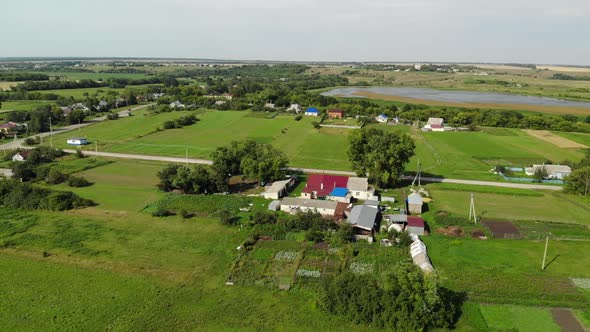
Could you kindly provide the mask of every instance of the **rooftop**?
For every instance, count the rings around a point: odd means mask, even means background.
[[[349,191],[348,190],[347,188],[337,187],[332,190],[332,191],[329,195],[329,196],[338,197],[345,197],[347,196]]]
[[[277,193],[284,189],[289,183],[293,179],[288,179],[286,180],[273,182],[270,186],[265,187],[265,193]]]
[[[421,195],[417,193],[413,193],[408,196],[407,200],[409,204],[417,204],[421,205],[423,204],[423,200]]]
[[[349,190],[354,191],[367,191],[368,189],[368,179],[366,178],[354,177],[350,177],[346,186]]]
[[[423,219],[419,217],[412,216],[408,216],[407,219],[407,226],[410,227],[419,227],[424,228],[425,224]]]
[[[333,201],[323,200],[306,199],[300,198],[286,197],[282,199],[281,205],[286,205],[296,207],[300,207],[298,206],[305,207],[313,208],[330,209],[336,209],[338,203]]]
[[[434,126],[438,126],[442,127],[444,123],[444,119],[442,118],[429,118],[427,122],[427,125]]]
[[[343,188],[347,188],[348,177],[344,176],[338,176],[319,174],[313,174],[308,177],[308,180],[306,186],[302,191],[305,193],[309,193],[316,192],[317,197],[324,197],[329,195],[334,189],[338,187]]]
[[[545,169],[549,174],[554,173],[569,173],[572,171],[570,167],[566,165],[533,165],[533,170],[539,169],[544,167]]]
[[[372,207],[365,205],[358,205],[353,207],[350,213],[348,218],[348,222],[354,226],[367,230],[373,230],[377,216],[378,210]]]
[[[317,108],[316,108],[311,107],[307,109],[306,112],[313,113],[317,113],[319,112]]]

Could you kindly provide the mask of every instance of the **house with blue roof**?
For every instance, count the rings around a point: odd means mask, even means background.
[[[389,119],[385,114],[381,114],[379,115],[375,118],[376,120],[377,121],[381,123],[387,123]]]
[[[313,107],[309,107],[305,112],[305,115],[308,116],[316,116],[316,118],[319,114],[319,110],[318,109]]]
[[[329,200],[347,203],[351,203],[352,196],[348,188],[339,187],[335,187],[326,198]]]

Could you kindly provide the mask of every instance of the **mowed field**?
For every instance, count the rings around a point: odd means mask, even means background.
[[[336,170],[350,170],[347,154],[349,129],[328,128],[314,129],[311,123],[316,120],[306,116],[300,121],[295,121],[292,115],[279,115],[273,118],[265,118],[265,113],[258,114],[249,112],[229,111],[207,111],[199,113],[200,122],[188,127],[162,131],[156,131],[167,120],[172,120],[190,113],[186,112],[176,112],[148,115],[147,111],[137,111],[133,117],[91,125],[80,130],[55,136],[54,144],[64,149],[67,137],[76,136],[85,136],[92,143],[84,148],[94,150],[94,142],[98,141],[98,150],[111,152],[184,157],[188,148],[189,158],[209,158],[214,149],[235,140],[254,139],[260,142],[272,144],[287,154],[292,166]],[[493,174],[489,171],[496,165],[515,166],[521,167],[550,160],[555,163],[567,160],[580,160],[583,156],[583,150],[561,148],[516,129],[486,128],[481,132],[421,133],[406,126],[392,126],[374,125],[385,130],[406,132],[412,135],[416,144],[416,156],[412,158],[407,169],[416,172],[419,160],[425,173],[451,178],[499,180],[499,176]]]
[[[103,73],[96,71],[92,72],[35,72],[38,73],[45,74],[51,76],[65,77],[70,80],[80,80],[87,79],[99,81],[100,80],[105,80],[111,78],[122,78],[137,79],[146,78],[150,76],[143,73]],[[104,70],[108,70],[113,68],[104,68]]]
[[[37,92],[45,94],[53,94],[62,96],[67,97],[72,97],[76,99],[83,99],[86,93],[91,96],[95,95],[100,97],[106,95],[110,91],[115,91],[120,94],[126,90],[137,88],[137,89],[149,86],[151,85],[136,85],[134,86],[129,86],[125,88],[110,88],[106,87],[94,88],[67,89],[47,90],[37,90],[31,92]]]
[[[53,105],[54,103],[50,101],[36,100],[23,100],[21,101],[5,101],[1,102],[0,111],[29,111],[34,109],[39,106],[46,105],[46,104]]]
[[[145,116],[146,112],[137,112],[133,117],[111,121],[89,126],[73,133],[65,133],[54,138],[59,146],[64,147],[66,139],[72,135],[87,137],[91,141],[98,140],[99,150],[113,152],[184,157],[187,147],[190,158],[208,158],[217,147],[228,144],[232,140],[242,140],[250,138],[263,143],[270,143],[286,153],[294,166],[342,170],[349,170],[349,164],[346,156],[347,146],[347,136],[351,130],[330,128],[314,129],[311,122],[318,119],[305,118],[300,121],[295,121],[292,115],[280,115],[271,119],[261,117],[256,113],[231,111],[209,111],[199,115],[201,121],[189,127],[155,132],[156,128],[160,127],[164,121],[177,118],[189,112],[176,112]],[[95,149],[92,144],[86,149]]]
[[[490,170],[497,165],[520,167],[528,166],[534,163],[542,163],[548,160],[557,163],[567,160],[580,160],[584,153],[582,149],[572,149],[560,148],[553,144],[530,135],[518,129],[498,128],[485,128],[479,132],[462,132],[422,133],[414,132],[414,136],[418,146],[417,155],[410,164],[409,169],[416,170],[418,157],[422,165],[422,169],[427,173],[434,175],[452,178],[473,179],[500,179],[497,175],[492,174]],[[427,146],[430,146],[439,158],[435,158]]]

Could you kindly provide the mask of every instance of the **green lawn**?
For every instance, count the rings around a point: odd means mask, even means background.
[[[1,102],[0,111],[29,111],[34,109],[39,106],[47,104],[53,105],[54,103],[50,101],[23,100],[21,101],[5,101]]]
[[[65,77],[70,80],[80,80],[84,79],[99,80],[105,80],[109,78],[117,78],[140,79],[149,77],[149,75],[141,73],[111,73],[89,72],[37,72],[51,76],[56,76]]]
[[[488,171],[497,165],[521,167],[528,166],[534,163],[542,163],[547,160],[557,163],[566,160],[580,160],[584,154],[581,150],[563,149],[533,137],[517,129],[504,129],[500,131],[464,132],[422,133],[423,136],[440,157],[441,163],[437,166],[431,152],[419,145],[425,144],[418,139],[417,155],[410,164],[410,169],[416,169],[417,159],[419,157],[425,172],[451,178],[496,180],[500,178]]]
[[[481,305],[480,310],[489,328],[495,331],[506,331],[510,330],[525,331],[548,332],[560,332],[561,328],[554,322],[551,314],[548,309],[542,308],[525,307],[504,305]]]
[[[568,223],[577,223],[590,226],[590,219],[586,216],[590,215],[590,205],[588,201],[581,200],[559,193],[538,191],[533,197],[530,191],[508,191],[500,194],[485,192],[474,190],[477,213],[485,212],[485,217],[492,218],[510,219],[516,221],[520,220],[545,221]],[[432,205],[438,210],[445,211],[464,216],[468,216],[471,190],[445,190],[444,185],[439,189],[438,184],[426,185],[433,199]]]

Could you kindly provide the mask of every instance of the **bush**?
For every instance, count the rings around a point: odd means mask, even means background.
[[[296,120],[294,121],[299,121],[304,117],[302,115],[297,115],[294,119]]]
[[[67,175],[64,174],[55,168],[51,168],[48,173],[48,174],[46,178],[46,183],[54,185],[62,183],[67,180]]]
[[[168,120],[169,121],[165,121],[162,126],[163,126],[163,129],[172,129],[176,128],[176,123],[174,121]]]
[[[183,219],[188,219],[193,217],[193,214],[189,212],[188,211],[183,209],[183,210],[180,211],[180,214]]]
[[[158,208],[156,211],[152,212],[152,216],[157,217],[165,217],[174,215],[175,214],[171,211],[163,208]]]
[[[115,112],[110,112],[112,113],[107,114],[106,119],[109,120],[115,120],[119,118],[119,114]]]
[[[36,137],[29,137],[24,140],[24,144],[28,146],[36,145],[40,144],[40,137],[38,136],[34,136]]]
[[[312,230],[307,231],[305,235],[305,239],[308,241],[311,241],[316,243],[321,242],[324,240],[324,233],[321,231],[316,229],[312,229]]]
[[[321,127],[319,122],[315,121],[314,122],[313,120],[312,125],[315,129],[319,129]]]
[[[228,226],[234,225],[237,221],[237,219],[233,213],[229,210],[227,209],[221,209],[218,214],[221,222],[223,225]]]
[[[68,186],[73,187],[86,187],[91,185],[91,181],[90,183],[86,178],[82,177],[73,176],[69,176],[68,180],[67,181]]]

